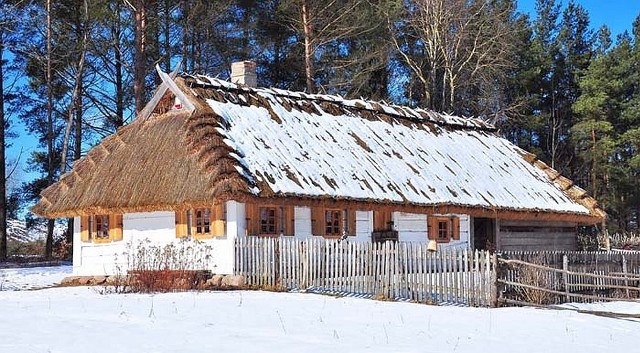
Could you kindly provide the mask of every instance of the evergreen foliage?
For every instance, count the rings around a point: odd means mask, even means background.
[[[496,124],[507,139],[530,151],[594,195],[608,211],[611,230],[635,231],[639,229],[640,201],[640,16],[631,30],[612,41],[608,28],[591,31],[588,12],[575,1],[537,0],[536,13],[530,17],[516,11],[516,0],[351,0],[347,1],[287,0],[212,0],[93,0],[79,1],[2,1],[0,21],[3,84],[2,109],[7,134],[9,122],[20,119],[42,146],[28,158],[30,167],[42,177],[24,183],[20,200],[32,203],[40,191],[58,178],[65,143],[68,147],[65,158],[69,166],[101,138],[130,121],[150,97],[159,80],[154,70],[156,63],[168,72],[181,63],[184,71],[228,78],[230,62],[247,59],[257,61],[260,86],[370,98],[466,115],[480,116]],[[15,207],[17,196],[12,193],[9,204]],[[6,208],[7,192],[3,197],[0,208]],[[65,130],[72,131],[65,141]],[[46,104],[50,94],[53,105]]]

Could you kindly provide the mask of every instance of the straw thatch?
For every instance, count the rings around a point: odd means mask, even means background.
[[[425,165],[435,165],[433,157],[445,160],[443,172],[451,177],[450,185],[437,191],[431,187],[419,187],[419,180],[386,180],[374,178],[376,170],[357,180],[364,191],[387,190],[389,194],[400,195],[395,200],[384,195],[377,197],[355,197],[339,192],[345,186],[329,174],[306,176],[296,164],[300,159],[287,159],[291,164],[278,166],[277,173],[247,165],[247,158],[228,135],[232,121],[211,107],[211,101],[234,105],[238,109],[262,109],[273,126],[283,126],[292,115],[296,119],[318,116],[333,116],[337,119],[351,119],[404,126],[406,131],[427,136],[441,136],[453,131],[469,131],[483,148],[492,153],[488,137],[495,136],[496,128],[477,119],[466,119],[419,109],[414,109],[361,100],[349,101],[336,96],[314,95],[270,89],[252,89],[225,83],[214,85],[197,77],[184,76],[175,80],[178,86],[194,103],[196,110],[191,113],[172,110],[169,104],[175,95],[168,91],[148,119],[137,120],[105,139],[74,165],[72,170],[61,177],[59,181],[42,192],[42,199],[31,211],[46,217],[64,217],[104,213],[122,213],[192,208],[232,199],[244,202],[268,202],[272,204],[327,205],[362,209],[391,208],[398,211],[420,213],[465,213],[476,216],[536,220],[557,220],[586,223],[601,222],[606,215],[586,192],[529,153],[514,149],[508,152],[534,169],[543,170],[549,184],[556,184],[558,193],[539,196],[552,198],[558,204],[574,202],[585,207],[588,212],[577,212],[572,210],[512,207],[508,204],[493,207],[501,197],[488,191],[469,189],[454,178],[469,179],[460,170],[460,163],[437,150],[429,152],[429,160],[419,161]],[[425,174],[420,167],[403,158],[426,155],[421,146],[406,146],[401,142],[402,150],[387,149],[376,152],[376,144],[385,144],[385,135],[373,131],[373,139],[351,132],[349,150],[367,160],[375,158],[383,165],[386,159],[406,160],[405,176]],[[318,135],[319,143],[338,144],[336,132],[311,121],[321,131]],[[272,141],[259,141],[267,149],[273,149],[273,153],[287,153],[287,146],[279,146],[276,138]],[[460,202],[463,197],[477,195],[490,206]],[[495,175],[510,173],[504,165],[487,165],[488,169],[500,170]],[[305,188],[321,187],[336,191],[324,193],[304,192]],[[283,181],[297,191],[273,190]],[[294,141],[302,149],[312,141]],[[525,190],[529,196],[536,190]],[[434,195],[439,198],[429,202]]]
[[[117,212],[120,213],[184,208],[190,205],[208,205],[214,202],[214,189],[226,184],[231,185],[225,188],[235,191],[247,188],[246,182],[232,182],[221,180],[234,168],[227,165],[214,172],[208,172],[202,168],[198,158],[203,145],[184,142],[190,141],[189,132],[193,130],[193,121],[188,116],[177,114],[164,114],[144,122],[136,121],[108,137],[95,147],[83,158],[75,163],[72,171],[62,176],[59,182],[43,191],[41,201],[32,209],[34,213],[49,217],[56,217]]]

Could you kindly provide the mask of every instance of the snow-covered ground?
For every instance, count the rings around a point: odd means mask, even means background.
[[[0,268],[0,291],[15,290],[24,290],[45,288],[54,286],[60,283],[64,277],[72,275],[72,265],[64,266],[39,267],[25,268]]]
[[[313,294],[248,291],[194,292],[149,295],[133,294],[105,294],[102,288],[75,287],[71,288],[54,288],[35,291],[0,291],[0,352],[205,352],[468,352],[581,352],[632,352],[636,350],[640,337],[640,320],[606,318],[577,312],[526,308],[504,308],[496,309],[431,306],[411,303],[385,302],[354,298],[338,298]],[[614,303],[616,311],[640,313],[640,303]],[[607,310],[608,306],[600,306],[596,310]]]

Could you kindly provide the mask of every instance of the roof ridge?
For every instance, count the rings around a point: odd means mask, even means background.
[[[339,95],[319,94],[310,94],[276,88],[254,88],[235,84],[221,79],[200,75],[192,75],[183,72],[179,77],[194,80],[186,84],[191,88],[212,88],[221,89],[228,92],[243,93],[268,94],[278,98],[284,98],[298,101],[302,100],[316,103],[335,104],[346,110],[352,110],[366,111],[371,113],[382,114],[416,123],[432,123],[436,125],[462,129],[468,129],[492,132],[499,131],[496,127],[478,118],[462,117],[430,110],[386,103],[387,102],[362,99],[345,99]]]

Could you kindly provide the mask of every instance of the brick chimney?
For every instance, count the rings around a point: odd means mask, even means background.
[[[255,88],[257,84],[256,63],[251,61],[232,62],[231,69],[231,82],[234,83],[244,85]]]

